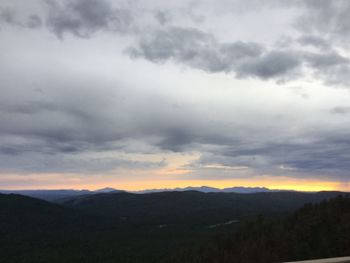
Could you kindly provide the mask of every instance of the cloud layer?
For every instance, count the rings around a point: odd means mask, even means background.
[[[188,171],[181,178],[223,179],[265,176],[326,179],[347,182],[350,159],[348,132],[350,127],[349,110],[350,59],[347,38],[350,28],[346,15],[350,5],[349,1],[244,1],[209,1],[195,2],[184,0],[175,3],[109,0],[31,0],[23,4],[19,1],[0,1],[0,92],[0,177],[13,173],[17,174],[74,173],[89,176],[96,174],[115,174],[116,178],[127,177],[127,171],[141,171],[144,177],[169,171]],[[188,157],[187,163],[179,162],[179,156],[199,156],[196,160]]]

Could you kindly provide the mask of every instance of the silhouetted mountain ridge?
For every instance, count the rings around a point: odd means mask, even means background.
[[[22,195],[36,198],[48,201],[55,201],[61,199],[74,197],[84,195],[89,195],[99,193],[120,192],[125,192],[125,191],[107,187],[105,188],[99,189],[94,191],[86,190],[63,189],[51,190],[0,190],[0,193],[7,194],[18,194]]]
[[[138,191],[133,191],[133,193],[149,193],[162,192],[183,191],[190,191],[192,190],[206,193],[215,192],[226,192],[245,193],[252,193],[265,192],[286,191],[290,191],[288,190],[272,190],[265,187],[244,187],[240,186],[227,188],[223,188],[223,189],[206,186],[195,187],[189,186],[188,187],[180,188],[173,188],[153,189],[149,189]]]

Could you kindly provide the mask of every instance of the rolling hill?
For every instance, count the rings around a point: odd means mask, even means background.
[[[326,199],[331,198],[340,194],[340,192],[326,192],[312,193],[290,192],[273,192],[249,194],[225,193],[204,193],[196,191],[186,191],[182,192],[165,192],[144,194],[118,193],[110,193],[90,195],[86,195],[65,200],[61,204],[66,207],[86,212],[92,214],[104,215],[109,217],[120,218],[134,224],[140,223],[149,224],[212,224],[232,220],[240,220],[260,214],[271,216],[281,216],[291,212],[297,209],[306,203],[316,203]]]
[[[0,252],[2,262],[21,263],[41,263],[48,262],[53,263],[68,262],[100,263],[119,262],[127,263],[148,262],[172,262],[183,249],[191,249],[195,250],[201,245],[207,243],[211,236],[229,231],[235,231],[245,222],[251,220],[260,214],[272,219],[283,218],[302,206],[306,203],[317,203],[341,194],[337,192],[303,193],[293,192],[273,192],[249,194],[225,193],[205,193],[193,191],[169,192],[143,194],[134,194],[122,192],[114,192],[91,194],[61,199],[58,204],[29,197],[13,194],[0,194]]]

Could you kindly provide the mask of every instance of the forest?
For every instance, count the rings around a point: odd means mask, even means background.
[[[113,193],[74,197],[54,203],[25,196],[13,194],[0,194],[0,252],[3,262],[19,263],[26,262],[99,262],[106,263],[121,262],[125,263],[148,262],[196,262],[200,263],[231,262],[281,262],[289,260],[297,260],[350,255],[350,198],[343,193],[335,192],[301,193],[296,192],[244,194],[224,193],[202,193],[194,191],[145,194]]]

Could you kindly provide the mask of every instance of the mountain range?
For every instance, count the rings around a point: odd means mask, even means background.
[[[196,191],[204,193],[236,193],[247,194],[265,192],[273,192],[290,191],[288,190],[274,190],[263,187],[244,187],[240,186],[236,187],[224,188],[223,189],[206,186],[195,187],[190,186],[183,188],[171,188],[155,189],[151,189],[136,191],[128,191],[107,187],[100,189],[91,191],[91,190],[60,189],[54,190],[47,190],[43,189],[33,190],[0,190],[0,193],[7,194],[18,194],[41,199],[48,201],[52,201],[85,195],[90,195],[100,193],[111,193],[126,192],[138,194],[154,193],[165,192],[171,192]]]
[[[150,189],[138,191],[134,191],[133,193],[150,193],[159,192],[180,191],[197,191],[205,193],[216,192],[223,192],[227,193],[231,192],[236,193],[243,193],[241,194],[248,193],[270,192],[281,191],[279,190],[273,190],[263,187],[244,187],[240,186],[236,187],[224,188],[223,189],[206,186],[195,187],[189,186],[188,187],[182,188],[172,188],[154,189]]]
[[[0,193],[5,194],[15,194],[27,196],[44,200],[49,201],[53,201],[62,199],[75,197],[83,195],[90,195],[99,193],[124,192],[124,191],[106,187],[107,188],[99,189],[94,191],[86,190],[65,189],[49,190],[40,190],[42,189],[36,190],[0,190]]]
[[[257,216],[278,222],[307,203],[314,204],[345,194],[340,192],[319,192],[315,193],[275,191],[248,194],[217,192],[203,192],[191,190],[137,194],[108,188],[95,191],[62,190],[63,194],[58,189],[52,197],[61,197],[52,202],[17,194],[0,194],[0,248],[1,262],[40,263],[82,262],[86,263],[101,262],[156,263],[215,262],[186,260],[182,256],[182,251],[187,255],[196,254],[200,245],[208,242],[211,237],[221,234],[230,236]],[[225,241],[214,245],[220,249],[211,252],[220,259],[227,256],[218,254],[226,248]],[[341,251],[330,251],[329,256],[341,255]],[[249,229],[254,232],[260,225],[253,224]],[[203,251],[208,251],[203,255],[212,256],[210,251],[206,246]],[[349,217],[342,217],[344,222],[348,222]],[[41,195],[45,197],[46,192],[42,189]],[[309,223],[318,223],[317,218]],[[250,244],[240,246],[250,248]],[[244,262],[262,262],[257,260]],[[311,231],[304,231],[305,232],[308,236]],[[277,230],[283,227],[278,225]],[[299,222],[297,217],[295,225]],[[266,228],[267,234],[270,228]],[[331,213],[328,217],[333,218]],[[335,226],[340,222],[336,221]]]

